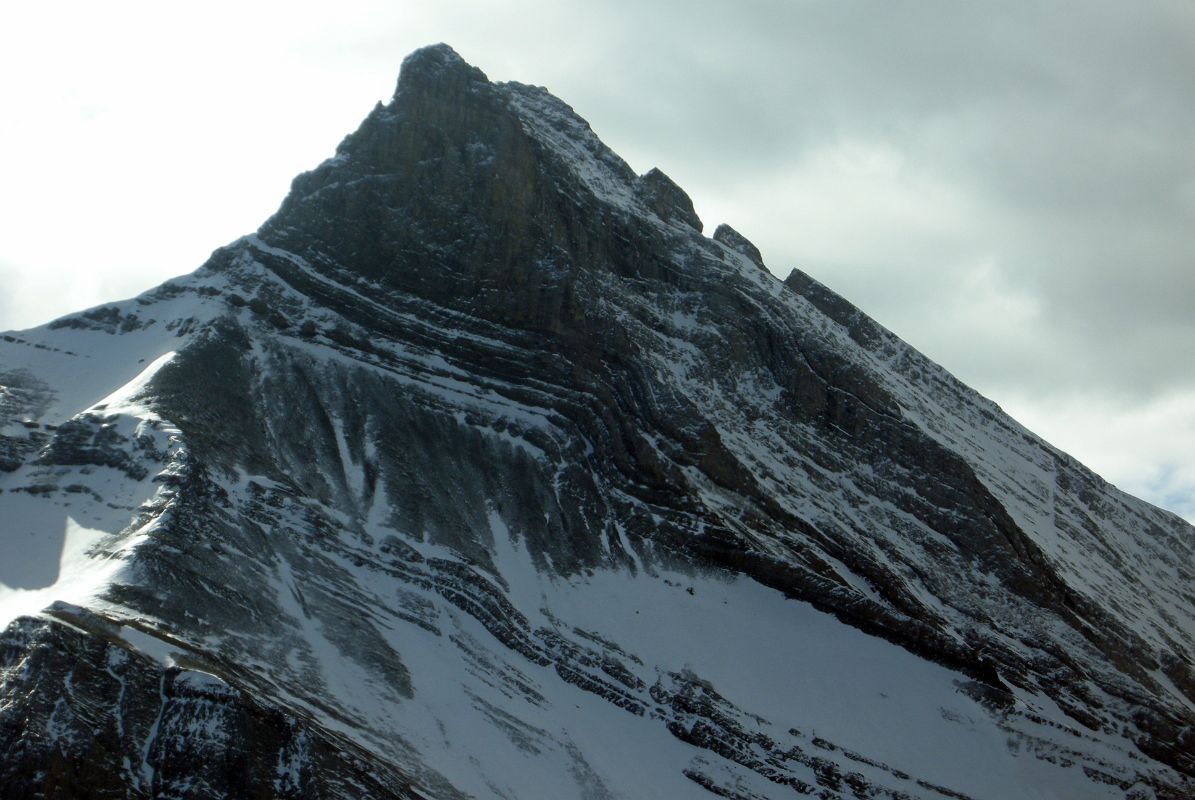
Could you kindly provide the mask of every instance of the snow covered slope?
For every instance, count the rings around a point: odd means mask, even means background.
[[[1195,793],[1195,533],[1183,520],[1116,491],[801,272],[776,281],[748,240],[724,225],[707,238],[686,194],[657,169],[638,177],[564,104],[539,87],[492,83],[443,45],[408,57],[392,103],[376,108],[328,161],[298,178],[279,211],[256,233],[218,250],[202,268],[142,296],[0,338],[0,783],[2,797],[674,797],[1179,798]]]

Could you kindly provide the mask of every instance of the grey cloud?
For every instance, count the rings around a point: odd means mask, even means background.
[[[632,57],[613,61],[596,89],[579,78],[568,94],[583,111],[596,114],[608,139],[634,141],[630,156],[648,153],[696,195],[740,190],[837,142],[851,140],[895,146],[909,158],[910,167],[950,182],[982,203],[984,216],[975,229],[959,231],[953,241],[909,241],[898,256],[880,246],[861,263],[802,264],[901,332],[905,326],[948,343],[936,349],[978,374],[989,368],[994,382],[1013,370],[1042,388],[1068,382],[1097,390],[1148,393],[1186,384],[1195,333],[1195,270],[1191,269],[1188,231],[1195,230],[1195,105],[1188,102],[1190,76],[1195,74],[1195,8],[1179,3],[1148,4],[1130,11],[1120,4],[820,4],[756,2],[728,10],[716,5],[660,8],[623,35]],[[993,252],[1010,282],[1032,292],[1042,305],[1034,340],[959,342],[955,331],[925,329],[922,305],[944,302],[943,274],[967,250]],[[895,262],[938,265],[919,272],[890,268]],[[655,29],[670,25],[680,30],[653,45]],[[791,230],[763,236],[774,240],[801,235],[799,219]],[[767,251],[764,256],[782,274],[788,267]],[[731,221],[749,231],[751,220]],[[868,286],[850,286],[862,274]]]

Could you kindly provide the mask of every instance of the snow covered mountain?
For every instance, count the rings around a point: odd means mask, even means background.
[[[392,103],[377,107],[324,165],[298,177],[280,210],[255,233],[218,250],[199,270],[137,297],[0,337],[0,790],[3,798],[679,798],[1180,798],[1195,795],[1195,530],[1181,519],[1122,493],[1041,440],[803,272],[775,280],[752,244],[726,225],[707,238],[686,194],[657,169],[637,177],[569,107],[539,87],[493,82],[441,44],[406,59]]]

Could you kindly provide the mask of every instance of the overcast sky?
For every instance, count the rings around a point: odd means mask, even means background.
[[[493,79],[543,84],[573,106],[640,173],[657,165],[688,190],[708,229],[727,221],[754,241],[779,277],[796,265],[829,285],[1041,434],[1123,488],[1195,520],[1195,270],[1192,263],[1195,202],[1195,6],[1190,2],[802,2],[791,0],[721,2],[320,2],[113,2],[5,3],[0,18],[0,329],[28,327],[81,307],[129,296],[200,265],[212,249],[256,228],[278,206],[293,176],[325,159],[379,99],[389,100],[402,57],[419,46],[444,40]]]

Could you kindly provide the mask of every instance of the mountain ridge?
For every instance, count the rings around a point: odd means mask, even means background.
[[[987,791],[1027,769],[1041,785],[1180,797],[1191,776],[1192,665],[1191,526],[1114,490],[800,271],[776,281],[750,242],[723,225],[708,239],[687,195],[657,169],[637,177],[568,106],[537,87],[493,83],[442,44],[407,57],[391,104],[379,105],[326,163],[296,178],[289,196],[257,233],[218,250],[200,271],[127,302],[73,315],[2,344],[4,503],[39,520],[90,503],[99,521],[92,551],[122,565],[95,596],[16,622],[5,634],[3,696],[30,697],[17,666],[32,654],[77,651],[79,630],[109,643],[92,661],[157,650],[161,688],[198,661],[233,692],[180,693],[181,714],[195,715],[196,696],[253,721],[262,702],[327,744],[333,785],[314,784],[314,760],[271,791],[341,796],[376,769],[391,777],[368,793],[537,795],[533,785],[468,749],[473,768],[427,732],[454,723],[429,680],[441,668],[472,698],[469,713],[525,760],[534,777],[570,796],[618,796],[634,783],[612,766],[593,767],[601,736],[581,749],[561,710],[577,690],[627,715],[611,726],[687,765],[653,777],[653,786],[743,797],[873,790],[889,796],[957,796],[984,782],[910,754],[846,725],[835,736],[868,739],[884,758],[754,716],[718,690],[793,712],[779,677],[758,697],[715,657],[716,641],[683,657],[676,646],[622,630],[639,648],[665,651],[664,663],[642,658],[569,599],[600,596],[630,632],[639,628],[610,585],[673,612],[723,619],[703,598],[765,610],[774,627],[789,619],[942,687],[941,722],[925,723],[924,740],[946,747],[938,728],[994,732],[1026,751]],[[0,717],[0,743],[16,757],[0,781],[16,797],[44,760],[19,714],[37,705],[27,698]],[[172,780],[153,768],[126,790],[166,795],[200,767],[186,758]],[[102,387],[113,361],[145,376],[113,400]],[[49,727],[65,696],[50,676],[36,720]],[[829,631],[805,602],[878,639]],[[251,753],[244,766],[212,781],[261,771],[264,755]],[[140,761],[149,766],[157,730],[146,723]],[[773,634],[791,656],[798,635],[785,627]],[[743,659],[770,663],[767,646],[752,644]],[[69,687],[63,663],[44,671]],[[720,673],[713,683],[687,661]],[[850,708],[843,687],[826,690]]]

